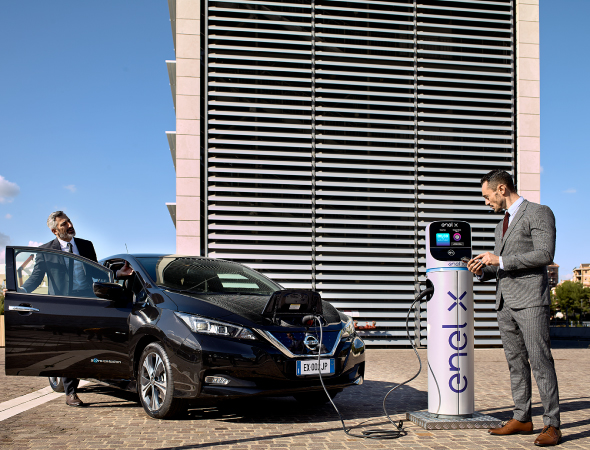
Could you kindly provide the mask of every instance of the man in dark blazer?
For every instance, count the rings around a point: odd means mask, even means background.
[[[492,170],[481,179],[482,194],[486,204],[496,212],[507,210],[504,218],[495,229],[495,253],[486,252],[476,256],[468,264],[468,268],[482,281],[497,279],[496,307],[501,338],[509,367],[512,393],[515,406],[512,419],[502,427],[489,430],[492,435],[531,434],[533,430],[531,411],[531,368],[535,377],[544,409],[544,428],[534,443],[539,446],[557,445],[561,441],[558,386],[554,363],[550,348],[549,328],[550,308],[550,291],[548,283],[547,267],[554,259],[556,232],[554,215],[549,207],[530,202],[517,194],[510,174],[500,170]]]
[[[34,268],[31,275],[20,289],[26,292],[33,292],[43,281],[45,275],[47,275],[48,289],[48,295],[87,297],[94,297],[92,285],[94,278],[101,278],[105,276],[99,271],[93,272],[91,266],[80,264],[76,261],[70,272],[69,267],[69,260],[58,254],[48,253],[41,253],[36,255]],[[97,258],[92,242],[78,238],[74,241],[73,236],[69,242],[59,237],[38,247],[77,254],[96,262]],[[71,244],[71,251],[68,244]]]
[[[20,289],[26,292],[33,292],[41,283],[46,273],[48,280],[48,295],[56,295],[86,297],[95,297],[92,288],[92,276],[103,278],[102,272],[92,273],[90,266],[74,262],[73,267],[69,268],[70,259],[63,258],[58,254],[45,253],[37,255],[35,266],[31,275]],[[96,252],[91,241],[78,238],[74,239],[76,233],[71,221],[63,211],[52,212],[47,221],[48,227],[57,238],[39,247],[73,253],[97,262]],[[79,398],[76,392],[80,379],[63,377],[63,381],[66,397],[66,405],[71,406],[83,406],[84,404]],[[115,277],[120,277],[133,274],[133,270],[127,264],[117,272]]]

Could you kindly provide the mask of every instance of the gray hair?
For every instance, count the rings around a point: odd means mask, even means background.
[[[47,225],[52,232],[53,230],[57,229],[56,219],[62,217],[67,217],[67,215],[62,211],[56,211],[52,213],[48,217],[47,221]]]

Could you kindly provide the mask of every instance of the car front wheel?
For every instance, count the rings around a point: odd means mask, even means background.
[[[151,343],[144,350],[140,358],[138,371],[139,391],[140,400],[147,414],[153,418],[162,419],[167,419],[172,417],[179,412],[182,400],[173,398],[173,379],[170,361],[164,348],[158,343]]]
[[[53,391],[61,393],[65,391],[65,389],[63,383],[63,378],[61,377],[48,377],[50,387],[51,387]]]

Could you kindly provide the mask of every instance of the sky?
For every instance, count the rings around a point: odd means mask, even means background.
[[[146,0],[56,1],[32,0],[25,2],[0,1],[0,246],[48,242],[54,237],[46,225],[47,216],[54,210],[64,210],[72,220],[78,236],[92,240],[99,258],[126,252],[175,252],[175,228],[164,203],[175,201],[175,174],[165,132],[175,130],[175,117],[165,60],[175,60],[167,0]]]
[[[175,59],[167,0],[105,0],[97,1],[31,0],[26,2],[0,1],[0,250],[9,245],[36,245],[54,238],[44,222],[51,211],[64,210],[72,220],[79,236],[93,241],[99,258],[128,251],[173,253],[175,249],[175,229],[164,203],[175,201],[175,173],[164,131],[175,131],[175,117],[165,61]],[[590,14],[590,0],[541,0],[541,202],[553,208],[557,222],[557,246],[555,262],[560,265],[560,279],[569,279],[574,267],[590,262],[590,240],[585,236],[590,219],[590,200],[584,183],[590,174],[590,110],[589,57],[590,29],[586,22]]]

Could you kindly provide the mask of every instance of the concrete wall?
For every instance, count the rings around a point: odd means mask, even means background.
[[[201,17],[199,0],[176,0],[175,35],[176,65],[176,176],[176,253],[194,255],[201,255],[200,235],[202,203],[201,194],[201,160],[200,156],[201,100],[200,84],[201,48]]]
[[[540,202],[540,85],[539,32],[539,0],[516,0],[516,38],[517,120],[517,187],[520,194],[527,199],[534,202]]]

